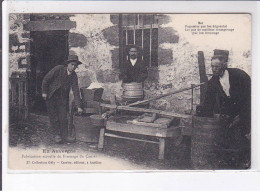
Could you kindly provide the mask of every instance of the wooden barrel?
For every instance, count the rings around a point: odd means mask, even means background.
[[[223,141],[223,135],[226,128],[227,123],[226,119],[215,118],[201,117],[193,116],[193,131],[191,139],[191,162],[194,169],[220,169],[222,161],[220,157],[221,151],[221,141]]]
[[[131,82],[133,83],[123,83],[122,88],[123,86],[123,93],[122,97],[125,98],[131,99],[132,98],[139,98],[137,99],[143,98],[144,94],[143,85],[142,83]]]

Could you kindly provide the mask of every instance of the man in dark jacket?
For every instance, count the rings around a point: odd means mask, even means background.
[[[79,114],[82,114],[80,95],[78,85],[78,78],[75,72],[75,70],[79,64],[81,64],[76,55],[70,55],[67,60],[65,65],[60,65],[56,66],[50,71],[46,75],[43,80],[42,85],[42,96],[46,101],[46,103],[51,125],[55,133],[55,142],[58,143],[69,142],[68,133],[68,122],[69,100],[69,94],[71,87],[72,89],[76,105],[78,109]]]
[[[147,68],[143,60],[138,57],[138,49],[135,45],[131,45],[130,47],[129,45],[129,53],[128,51],[129,56],[128,60],[125,61],[122,67],[121,72],[121,77],[124,83],[137,82],[139,83],[144,82],[148,75]]]
[[[213,76],[208,83],[207,90],[205,98],[203,105],[206,116],[213,116],[213,112],[217,97],[218,97],[220,106],[220,113],[231,117],[232,121],[231,125],[235,125],[239,122],[244,124],[248,127],[251,122],[251,80],[248,74],[242,70],[235,68],[227,68],[227,64],[223,56],[213,56],[211,64]]]
[[[218,55],[214,55],[211,60],[211,64],[213,76],[208,82],[207,89],[204,102],[202,108],[202,116],[213,116],[214,108],[218,100],[221,115],[228,115],[230,118],[230,122],[226,131],[224,135],[226,141],[225,141],[224,145],[226,148],[237,149],[241,149],[245,148],[247,151],[241,157],[246,158],[250,152],[250,142],[251,120],[251,80],[248,74],[242,70],[235,68],[227,68],[227,60],[224,56]]]

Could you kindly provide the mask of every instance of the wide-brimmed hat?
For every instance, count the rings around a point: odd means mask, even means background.
[[[69,55],[67,60],[66,63],[67,64],[70,62],[77,62],[77,65],[79,65],[83,63],[78,60],[78,56],[76,55]]]

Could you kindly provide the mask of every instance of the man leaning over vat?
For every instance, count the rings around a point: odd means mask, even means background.
[[[228,53],[221,53],[219,54],[214,54],[211,60],[211,66],[213,74],[212,78],[208,81],[207,86],[207,90],[205,95],[205,99],[201,106],[197,110],[198,117],[199,116],[213,117],[214,113],[214,108],[218,102],[221,115],[226,115],[230,117],[229,121],[228,126],[226,130],[226,139],[223,144],[224,148],[231,149],[239,149],[243,148],[243,147],[247,149],[247,156],[241,156],[246,158],[250,152],[250,143],[251,121],[251,80],[248,74],[242,70],[237,68],[227,68],[228,57]]]

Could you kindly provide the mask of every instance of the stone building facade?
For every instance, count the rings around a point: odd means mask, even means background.
[[[122,92],[122,82],[119,78],[120,65],[123,52],[121,47],[122,43],[122,22],[122,15],[118,14],[76,14],[66,15],[58,14],[54,15],[42,14],[38,15],[22,14],[10,14],[9,18],[9,77],[14,71],[23,72],[29,72],[34,77],[44,71],[44,67],[35,67],[35,56],[39,57],[42,50],[37,46],[43,41],[47,41],[51,42],[61,36],[60,42],[52,44],[64,49],[56,49],[58,53],[53,49],[51,53],[41,57],[48,62],[52,60],[48,58],[54,53],[55,58],[65,58],[70,52],[78,55],[83,64],[76,71],[78,75],[80,87],[87,87],[93,82],[101,84],[104,88],[103,99],[109,100],[111,95],[115,95],[120,99]],[[149,75],[145,83],[145,92],[147,98],[153,96],[158,95],[199,83],[198,54],[199,48],[188,41],[174,27],[173,19],[175,15],[169,15],[155,14],[156,20],[156,39],[154,40],[157,44],[156,50],[157,56],[156,60],[157,64],[148,68]],[[160,99],[150,105],[155,108],[183,113],[191,110],[191,90],[179,94]],[[234,51],[230,50],[230,59],[229,66],[242,68],[251,75],[251,54],[250,50],[245,50]],[[204,53],[207,73],[210,73],[210,59],[213,54],[213,50],[202,50]],[[194,89],[194,104],[199,104],[199,89]],[[57,59],[54,63],[57,63],[63,60]],[[43,37],[54,36],[48,39]],[[61,42],[66,42],[63,46]],[[38,86],[33,86],[31,90]]]

